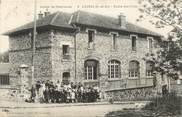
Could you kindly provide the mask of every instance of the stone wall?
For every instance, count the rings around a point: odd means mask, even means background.
[[[130,35],[126,34],[120,34],[117,38],[117,49],[115,50],[112,49],[112,38],[110,34],[108,33],[101,32],[97,32],[95,36],[94,45],[95,48],[92,50],[88,49],[88,34],[84,31],[82,31],[76,35],[77,42],[77,46],[76,47],[77,53],[76,58],[77,58],[76,62],[77,66],[77,73],[78,81],[76,82],[90,82],[85,80],[84,79],[84,61],[88,59],[94,59],[98,61],[99,61],[99,77],[98,81],[89,81],[92,82],[100,82],[99,86],[105,88],[106,83],[105,82],[110,79],[108,79],[108,61],[113,59],[117,60],[121,62],[121,80],[124,79],[128,79],[129,74],[128,76],[129,62],[132,60],[137,60],[140,64],[140,78],[145,80],[146,76],[146,72],[145,74],[146,68],[146,61],[143,60],[143,57],[145,57],[145,54],[149,52],[148,47],[148,43],[147,36],[141,36],[139,35],[136,43],[137,47],[137,51],[132,51],[131,48],[131,42]],[[139,81],[137,80],[130,80],[128,84],[135,84]],[[147,85],[152,87],[153,83],[153,82],[149,81],[152,82]],[[142,81],[140,80],[139,84],[142,84]],[[140,86],[142,85],[137,85]]]
[[[70,79],[68,79],[72,82],[74,82],[75,74],[74,76],[75,70],[74,66],[75,64],[74,55],[75,51],[74,46],[74,39],[73,34],[65,32],[55,31],[54,34],[54,36],[52,40],[52,48],[51,52],[52,68],[52,79],[62,81],[63,73],[65,72],[69,72],[70,74]],[[63,56],[63,50],[62,46],[64,45],[69,45],[69,53],[68,58],[65,59]]]
[[[27,73],[28,71],[28,78],[31,82],[31,75],[32,57],[32,41],[30,35],[27,33],[23,35],[10,36],[9,42],[10,46],[9,60],[12,67],[10,70],[10,85],[14,87],[15,86],[20,85],[20,65],[24,64],[28,66]],[[35,57],[34,61],[35,75],[35,82],[36,80],[45,79],[50,79],[51,75],[52,77],[51,58],[51,48],[50,50],[51,43],[51,39],[48,31],[43,33],[41,33],[37,34],[36,43],[35,41],[36,46]]]
[[[139,101],[140,100],[148,100],[153,98],[154,96],[155,98],[155,92],[153,88],[154,87],[145,87],[141,88],[136,88],[128,89],[118,90],[106,92],[106,99],[111,99],[111,97],[114,101],[118,101],[133,100],[131,101],[135,100]]]

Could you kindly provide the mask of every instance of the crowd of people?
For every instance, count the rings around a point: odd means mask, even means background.
[[[98,87],[95,86],[91,87],[85,87],[80,83],[77,84],[71,83],[64,84],[59,81],[58,81],[55,83],[49,80],[45,81],[37,81],[35,85],[32,86],[31,91],[30,89],[31,94],[29,99],[26,99],[26,102],[35,102],[37,101],[41,103],[67,103],[84,102],[95,102],[99,100],[100,100],[100,96],[101,92],[100,92]]]

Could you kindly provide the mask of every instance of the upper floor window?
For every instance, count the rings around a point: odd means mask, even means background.
[[[112,37],[112,48],[113,50],[117,49],[117,39],[118,33],[112,32],[110,33]]]
[[[132,51],[136,51],[136,44],[137,36],[135,35],[131,35],[130,37],[131,39]]]
[[[146,76],[150,77],[153,76],[154,64],[155,63],[151,61],[147,61],[146,64]]]
[[[140,73],[139,74],[140,69],[139,66],[139,62],[137,61],[130,61],[129,64],[129,77],[132,78],[138,78]]]
[[[152,52],[153,48],[153,38],[152,37],[148,37],[148,46],[149,52]]]
[[[93,30],[88,30],[88,45],[89,49],[93,49],[94,47],[94,43],[95,31]]]
[[[121,76],[120,62],[116,60],[112,60],[108,62],[108,78],[120,78]]]
[[[63,58],[68,59],[69,57],[69,45],[64,45],[62,46]]]

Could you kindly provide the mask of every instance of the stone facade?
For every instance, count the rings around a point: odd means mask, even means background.
[[[59,12],[53,14],[48,17],[45,17],[37,21],[37,32],[35,44],[36,48],[34,59],[34,75],[35,79],[32,79],[32,40],[32,36],[30,33],[32,29],[33,23],[28,24],[13,31],[6,34],[10,36],[10,51],[9,56],[12,67],[10,71],[10,84],[15,87],[21,85],[22,78],[20,81],[21,73],[20,65],[24,64],[29,67],[22,73],[25,73],[24,78],[27,78],[30,83],[39,80],[51,80],[55,82],[58,80],[61,81],[77,83],[81,83],[85,86],[96,86],[100,88],[103,93],[121,90],[132,89],[139,89],[153,86],[153,78],[151,74],[147,76],[146,71],[147,66],[145,60],[143,59],[147,53],[155,53],[157,49],[157,44],[160,39],[160,35],[157,34],[128,22],[122,25],[116,23],[122,19],[115,19],[110,17],[106,17],[101,15],[79,11],[72,14],[70,14]],[[149,38],[153,40],[151,44],[153,45],[152,52],[149,49]],[[130,63],[134,61],[135,62],[131,68]],[[133,50],[132,45],[137,47]],[[136,37],[134,42],[132,36]],[[131,69],[135,69],[134,73]],[[123,16],[123,21],[126,21]]]
[[[137,51],[132,51],[131,48],[131,40],[130,35],[133,33],[129,34],[122,34],[121,32],[117,38],[117,48],[116,50],[112,50],[112,36],[108,33],[110,32],[101,32],[97,31],[94,42],[95,46],[93,50],[88,49],[88,33],[84,31],[82,31],[76,35],[77,47],[76,46],[77,54],[76,60],[77,64],[77,73],[78,81],[76,82],[99,82],[100,87],[107,88],[106,84],[113,85],[109,87],[112,88],[130,88],[144,86],[151,86],[153,85],[153,81],[151,78],[147,78],[145,73],[146,69],[146,61],[143,60],[143,57],[145,57],[145,54],[149,52],[148,49],[148,45],[147,36],[141,37],[143,36],[138,35],[138,38],[136,43],[137,47]],[[84,61],[88,60],[89,59],[93,59],[99,61],[99,79],[96,81],[90,81],[84,80]],[[108,79],[108,61],[113,60],[113,59],[121,62],[121,79],[117,79],[113,80],[114,79]],[[137,60],[140,64],[140,79],[129,79],[128,76],[129,62],[133,60]]]
[[[49,79],[58,80],[62,81],[63,73],[68,71],[70,74],[70,82],[80,82],[84,84],[91,85],[97,85],[103,89],[106,90],[122,88],[130,88],[146,86],[153,86],[153,78],[146,78],[146,61],[142,60],[144,56],[145,58],[145,54],[149,52],[148,47],[148,43],[147,36],[134,34],[138,36],[136,43],[137,47],[136,51],[131,51],[131,40],[130,36],[134,33],[130,33],[114,32],[119,33],[117,37],[116,50],[112,50],[112,37],[109,32],[104,32],[97,30],[94,40],[94,49],[88,49],[88,34],[86,29],[81,29],[77,34],[73,33],[56,30],[52,30],[43,32],[37,34],[36,44],[35,65],[35,80],[45,80]],[[27,34],[15,36],[10,37],[10,62],[13,66],[10,73],[11,79],[11,84],[17,84],[18,72],[19,68],[18,68],[21,64],[25,64],[29,66],[28,70],[29,74],[29,78],[31,79],[31,59],[32,55],[31,46],[31,39],[28,33]],[[99,71],[97,80],[85,80],[84,69],[84,62],[90,59],[99,61]],[[121,64],[121,79],[108,79],[108,61],[113,60],[119,60]],[[133,60],[139,61],[140,67],[140,79],[132,79],[128,78],[129,62]],[[65,44],[70,46],[68,59],[64,59],[62,52],[63,47],[61,46]],[[76,49],[75,46],[75,40],[76,42]],[[75,71],[77,72],[75,76]],[[76,71],[75,69],[76,64]],[[53,33],[53,35],[50,34]]]
[[[74,45],[74,37],[72,33],[65,32],[55,31],[52,43],[52,48],[51,52],[52,52],[51,56],[52,68],[52,77],[54,80],[58,80],[62,81],[63,73],[65,72],[69,72],[70,74],[70,79],[73,82],[75,82],[74,77],[75,77],[74,73],[75,74],[74,70],[75,68],[75,61],[74,54],[75,50]],[[63,45],[69,45],[69,52],[68,59],[64,59],[63,52]]]
[[[24,64],[28,66],[28,69],[25,71],[28,72],[27,78],[31,83],[31,75],[32,69],[31,71],[32,61],[32,49],[31,44],[32,46],[32,40],[30,34],[26,33],[27,34],[12,36],[10,36],[10,46],[9,59],[10,63],[12,66],[10,70],[10,84],[14,87],[16,87],[18,83],[19,86],[20,84],[20,67],[23,63]],[[36,80],[45,79],[50,79],[52,76],[52,72],[51,67],[52,69],[51,56],[51,47],[50,43],[51,41],[49,36],[49,32],[44,32],[46,33],[39,34],[37,35],[36,42],[36,52],[34,57],[35,57],[34,61],[35,65],[34,70],[35,68],[35,73],[34,75]]]

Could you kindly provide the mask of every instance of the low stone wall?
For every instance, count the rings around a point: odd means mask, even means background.
[[[121,101],[128,100],[126,101],[132,100],[132,101],[136,100],[140,101],[138,100],[149,100],[155,96],[155,92],[153,87],[141,87],[139,88],[124,89],[118,90],[106,91],[106,93],[107,99],[111,99],[111,98],[115,101]]]

